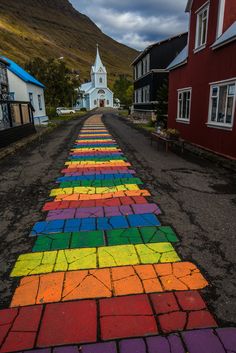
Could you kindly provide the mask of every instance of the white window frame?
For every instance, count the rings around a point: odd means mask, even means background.
[[[33,92],[29,92],[28,95],[29,93],[29,100],[32,106],[34,106],[34,97]]]
[[[12,101],[16,100],[15,99],[15,92],[9,92],[9,99]]]
[[[209,104],[208,115],[208,121],[207,123],[208,127],[214,127],[222,129],[227,129],[232,130],[234,122],[235,113],[236,95],[236,78],[233,78],[235,79],[224,81],[226,80],[210,84]],[[227,91],[226,102],[228,103],[228,98],[233,96],[229,94],[229,88],[230,84],[235,86],[235,90],[233,98],[232,114],[232,118],[231,123],[226,123],[226,114],[228,105],[229,104],[225,104],[225,107],[224,122],[222,122],[212,121],[212,100],[213,98],[217,98],[216,119],[217,120],[219,109],[219,99],[220,87],[225,86],[227,86]],[[213,91],[214,87],[218,89],[217,94],[216,96],[213,96]]]
[[[148,52],[147,57],[147,74],[150,70],[150,55]]]
[[[135,64],[134,69],[134,80],[138,79],[137,78],[137,76],[136,69],[137,71],[137,66]]]
[[[205,3],[200,9],[197,10],[196,14],[197,18],[196,23],[195,45],[195,49],[194,52],[197,52],[205,48],[207,43],[208,33],[209,15],[209,2]],[[205,41],[203,41],[203,35],[204,31],[202,29],[201,33],[199,33],[200,31],[200,18],[203,14],[206,10],[207,11],[206,20],[206,30]],[[199,44],[199,40],[200,38],[200,42]],[[198,37],[200,37],[201,35],[201,38]],[[198,35],[200,34],[200,36]]]
[[[40,94],[38,94],[38,107],[41,112],[43,110],[42,95]]]
[[[146,86],[144,86],[143,89],[143,103],[149,103],[150,101],[150,86],[148,85]]]
[[[177,116],[176,121],[179,122],[189,124],[190,122],[191,109],[192,93],[192,88],[190,87],[186,87],[188,88],[183,88],[178,90],[177,93],[178,93],[177,100]],[[190,93],[189,104],[189,108],[188,117],[182,118],[184,117],[180,116],[180,95],[184,93],[188,93],[188,92]],[[186,111],[187,113],[187,110]]]
[[[138,103],[142,103],[142,88],[140,89],[138,89]]]
[[[216,38],[218,38],[222,35],[223,29],[224,20],[225,6],[225,0],[219,0],[218,12],[218,16],[217,33]]]
[[[138,70],[137,78],[140,78],[142,75],[142,61],[139,61],[138,66],[137,64]]]

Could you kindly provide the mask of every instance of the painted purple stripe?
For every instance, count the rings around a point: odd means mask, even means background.
[[[86,171],[66,173],[67,176],[73,176],[88,175],[110,174],[135,174],[137,173],[133,170],[129,170],[128,168],[125,170],[120,171],[119,169],[117,170],[107,170],[99,172],[93,171]]]
[[[47,221],[68,219],[75,218],[90,218],[103,217],[124,216],[134,214],[154,213],[155,215],[159,215],[161,212],[159,208],[156,204],[134,204],[130,205],[115,206],[107,207],[109,206],[101,207],[77,208],[72,208],[59,210],[55,210],[49,211],[46,219]]]
[[[90,344],[75,345],[59,347],[55,347],[40,349],[28,350],[20,353],[119,353],[197,353],[236,353],[236,328],[223,328],[221,329],[206,329],[190,331],[187,331],[180,333],[171,334],[164,337],[160,336],[144,337],[132,339],[125,339],[117,341],[105,342]],[[185,349],[184,344],[188,350]]]

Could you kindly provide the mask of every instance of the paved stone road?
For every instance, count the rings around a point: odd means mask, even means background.
[[[47,213],[46,220],[35,224],[30,233],[33,245],[32,252],[20,254],[9,276],[21,278],[12,297],[10,308],[1,310],[0,315],[0,352],[35,351],[42,353],[50,352],[121,353],[236,353],[236,329],[219,327],[217,320],[212,314],[200,292],[210,284],[196,263],[184,259],[180,254],[181,243],[178,236],[172,227],[160,222],[159,217],[168,218],[168,208],[165,215],[161,215],[161,210],[155,202],[150,202],[151,196],[134,170],[115,141],[102,123],[100,115],[96,115],[87,120],[72,148],[67,162],[62,170],[64,176],[57,178],[57,187],[50,192],[51,200],[44,205],[43,211]],[[115,121],[110,120],[109,125],[115,127]]]

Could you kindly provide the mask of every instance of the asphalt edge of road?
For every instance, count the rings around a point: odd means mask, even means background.
[[[0,149],[0,161],[6,158],[7,157],[12,155],[18,151],[26,147],[32,143],[35,142],[48,134],[49,134],[60,127],[64,126],[68,121],[69,120],[64,120],[66,121],[60,121],[62,122],[46,127],[42,127],[38,129],[42,129],[41,131],[37,131],[37,127],[36,129],[36,133],[21,139],[15,142],[14,142],[8,146],[4,147]],[[85,114],[79,118],[81,120],[88,117],[89,115],[90,114]],[[75,120],[79,119],[78,118],[74,118],[70,120],[69,121]]]
[[[181,153],[178,148],[172,148],[172,152],[175,153],[184,158],[188,158],[188,156],[186,152],[188,153],[190,157],[193,156],[200,158],[202,160],[208,160],[215,164],[216,166],[220,166],[228,170],[230,170],[236,172],[236,161],[227,158],[206,150],[200,147],[193,145],[189,143],[185,143],[185,153]],[[137,126],[131,122],[126,118],[120,115],[117,115],[117,118],[121,119],[124,123],[140,132],[145,136],[147,137],[151,137],[151,133],[144,129],[138,126]]]
[[[218,296],[217,293],[217,288],[212,285],[214,279],[210,276],[205,268],[198,263],[196,261],[193,257],[189,257],[184,260],[189,261],[196,265],[207,281],[209,283],[207,287],[202,289],[201,292],[202,295],[207,304],[207,306],[210,310],[214,318],[220,327],[235,327],[235,322],[227,320],[228,319],[223,319],[217,316],[215,312],[215,307],[213,306],[213,302],[217,301]],[[105,118],[106,112],[102,118],[107,127],[110,132],[115,138],[119,145],[122,143],[122,138],[118,135],[113,127],[109,125],[109,119]],[[179,242],[175,244],[175,249],[180,256],[181,254],[181,244],[183,236],[179,233],[173,224],[168,222],[163,225],[167,226],[171,226],[179,238]],[[127,125],[142,133],[145,137],[150,137],[150,133],[144,129],[136,127],[135,125],[129,122],[123,117],[122,121],[127,123]],[[151,195],[147,197],[150,201],[150,202],[157,203],[156,199],[146,184],[146,180],[142,177],[143,183],[144,188],[146,188],[150,191]],[[132,154],[132,151],[129,145],[125,153],[129,159],[129,154]],[[165,208],[164,210],[158,202],[158,205],[163,213],[157,217],[161,219],[163,214],[165,216]],[[134,168],[139,176],[140,174],[139,169],[136,165]],[[136,157],[135,159],[135,163],[139,163]],[[182,155],[180,152],[179,154],[181,157]],[[118,119],[121,116],[117,116]]]
[[[44,138],[47,138],[52,133],[64,127],[68,124],[77,120],[76,125],[78,129],[75,133],[77,135],[80,131],[87,118],[94,114],[90,112],[78,118],[74,118],[69,120],[66,120],[54,126],[49,127],[44,129],[42,133],[35,134],[29,138],[21,139],[25,141],[16,149],[13,148],[13,144],[11,144],[11,151],[3,157],[0,156],[0,163],[6,161],[5,157],[9,157],[16,153],[20,153],[25,151],[28,147],[37,143],[45,143]],[[19,277],[13,278],[9,277],[12,270],[11,265],[8,270],[4,274],[0,280],[6,277],[11,283],[10,285],[12,294],[15,291],[19,284],[20,279]],[[22,235],[22,239],[28,243],[31,250],[35,241],[34,237],[29,237],[29,233],[32,227],[33,226],[29,226],[29,229],[25,230],[25,235]],[[11,298],[5,298],[2,302],[2,298],[0,298],[0,310],[4,309],[8,309],[10,304]],[[44,200],[44,203],[51,201],[51,197],[48,195],[48,191],[52,188],[49,185],[49,190],[45,190],[47,195]],[[41,206],[38,212],[42,217],[32,223],[38,222],[44,218]],[[71,148],[71,144],[74,140],[74,137],[72,137],[71,143],[68,144],[68,150],[66,150],[69,154],[69,148]],[[56,187],[56,180],[52,179],[50,184],[55,184]],[[21,253],[17,253],[17,256],[21,255]]]

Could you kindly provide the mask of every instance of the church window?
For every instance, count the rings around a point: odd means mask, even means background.
[[[103,81],[101,77],[100,76],[99,82],[102,83]]]
[[[98,94],[105,94],[105,91],[101,89],[99,91],[98,89]]]
[[[94,105],[97,105],[97,101],[95,99],[94,101]]]
[[[109,100],[107,100],[107,105],[109,105]]]

